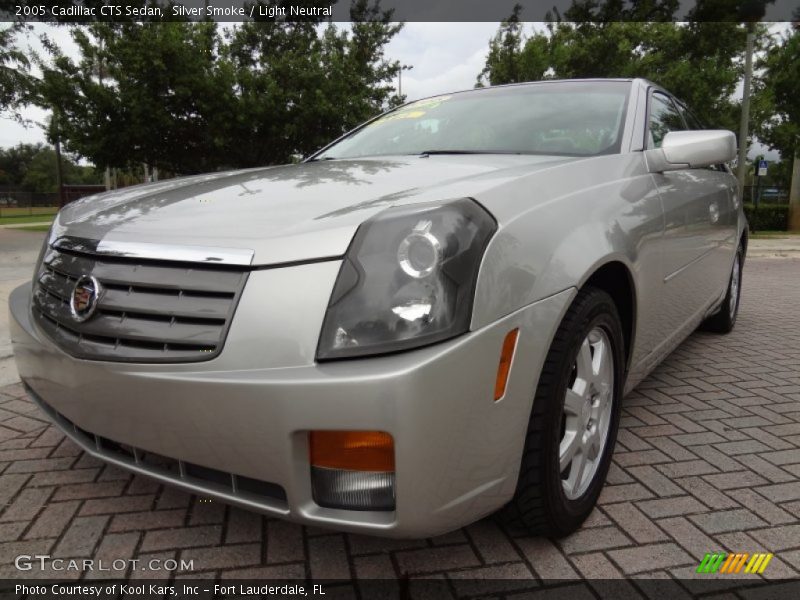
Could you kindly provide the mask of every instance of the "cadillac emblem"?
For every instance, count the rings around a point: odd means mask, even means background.
[[[85,275],[78,279],[73,289],[70,299],[70,308],[73,319],[79,322],[85,321],[93,315],[96,309],[101,289],[99,282],[93,276]]]

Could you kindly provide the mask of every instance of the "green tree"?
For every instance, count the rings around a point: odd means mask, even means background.
[[[190,173],[213,169],[225,155],[225,121],[232,108],[232,91],[229,73],[217,63],[220,41],[215,23],[130,23],[97,23],[72,29],[72,36],[80,51],[80,59],[74,62],[50,44],[52,64],[42,64],[43,74],[39,101],[44,107],[58,109],[57,121],[62,139],[67,149],[87,158],[99,167],[131,167],[145,164],[174,172]]]
[[[779,151],[783,160],[789,162],[794,158],[800,158],[800,28],[781,36],[767,51],[757,65],[760,74],[755,83],[755,91],[753,105],[753,112],[757,136],[770,147]]]
[[[28,164],[20,187],[25,190],[35,192],[54,192],[58,191],[56,156],[55,151],[49,147],[44,147],[36,153]],[[75,184],[100,183],[101,179],[95,168],[76,164],[71,158],[62,155],[62,174],[64,185]]]
[[[19,145],[7,148],[0,148],[0,185],[15,186],[20,186],[23,179],[28,165],[36,154],[43,148],[42,144],[19,144]]]
[[[523,33],[523,24],[520,20],[522,9],[521,4],[516,4],[513,8],[512,14],[501,23],[497,32],[490,42],[489,51],[484,68],[478,76],[476,87],[482,87],[487,84],[496,85],[543,79],[548,66],[548,55],[549,47],[547,38],[539,34],[534,34],[525,41]],[[528,54],[537,57],[536,65],[525,64],[521,56],[529,50]],[[530,49],[529,44],[538,46]]]
[[[139,169],[143,163],[170,172],[184,174],[288,162],[295,153],[306,154],[398,101],[391,84],[401,66],[383,56],[385,46],[402,26],[390,22],[392,14],[367,0],[352,0],[350,29],[324,22],[323,17],[246,22],[229,30],[223,39],[214,22],[98,23],[73,29],[72,35],[81,52],[79,60],[71,60],[50,44],[51,61],[41,63],[43,73],[39,103],[58,112],[54,120],[66,149],[90,160],[100,168]],[[297,0],[259,0],[260,5],[286,8]],[[328,0],[304,0],[304,6],[329,6]],[[54,128],[49,139],[56,140]]]
[[[30,63],[27,56],[17,45],[17,36],[26,27],[20,23],[0,25],[0,117],[10,117],[20,120],[19,109],[30,101],[33,92],[34,80],[29,71]]]
[[[56,154],[53,148],[40,144],[20,144],[10,148],[0,149],[0,184],[7,185],[20,190],[35,192],[57,192],[57,179]],[[62,168],[63,180],[65,184],[94,184],[102,182],[100,175],[94,167],[79,165],[72,157],[62,155]]]
[[[529,35],[521,34],[520,7],[515,8],[511,18],[501,24],[497,34],[490,43],[486,64],[478,79],[478,85],[507,83],[555,78],[622,77],[643,77],[662,85],[689,104],[701,120],[712,126],[735,128],[739,107],[731,99],[741,75],[741,58],[745,44],[746,28],[737,22],[700,22],[676,23],[669,21],[677,8],[677,2],[637,2],[626,8],[622,3],[579,1],[548,24],[545,31],[534,31]]]
[[[228,156],[237,167],[288,162],[294,154],[306,154],[322,146],[369,117],[399,102],[391,85],[400,69],[399,62],[387,60],[383,54],[385,46],[401,29],[401,25],[390,23],[392,11],[382,11],[377,4],[371,5],[365,0],[355,0],[351,6],[351,31],[320,20],[247,22],[233,30],[226,48],[226,58],[235,76],[236,117],[231,124],[232,145]],[[271,1],[260,3],[266,6],[282,6],[288,3]]]

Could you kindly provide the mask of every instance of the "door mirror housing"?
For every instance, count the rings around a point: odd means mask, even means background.
[[[648,169],[651,173],[685,169],[701,168],[730,161],[736,156],[737,146],[734,134],[726,130],[698,130],[696,131],[675,131],[667,133],[663,140],[662,147],[645,151]]]

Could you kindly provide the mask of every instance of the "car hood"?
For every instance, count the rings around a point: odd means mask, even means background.
[[[362,222],[389,206],[474,196],[483,190],[573,159],[563,157],[504,155],[432,155],[392,157],[373,159],[324,161],[196,176],[131,187],[81,199],[62,210],[55,222],[51,239],[67,236],[114,246],[136,245],[148,247],[156,252],[162,246],[211,249],[239,251],[249,257],[247,262],[257,266],[341,256],[346,250],[355,231]],[[174,255],[165,248],[165,258]]]

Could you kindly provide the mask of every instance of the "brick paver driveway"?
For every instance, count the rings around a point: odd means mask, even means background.
[[[331,579],[393,578],[400,576],[447,576],[451,593],[460,593],[459,578],[528,578],[527,586],[537,586],[546,580],[628,578],[615,582],[590,582],[597,593],[604,584],[650,596],[652,579],[673,578],[672,588],[659,588],[662,597],[677,597],[707,551],[776,553],[763,576],[770,578],[795,577],[800,569],[800,260],[755,259],[747,262],[741,314],[735,332],[728,336],[696,333],[626,399],[615,458],[600,504],[582,530],[564,540],[550,541],[503,531],[490,518],[445,536],[424,540],[387,540],[301,527],[184,494],[91,460],[55,430],[27,399],[19,385],[0,389],[0,578],[41,575],[37,570],[19,574],[12,564],[15,555],[43,553],[59,558],[193,558],[195,576],[309,577]],[[742,582],[741,576],[708,582],[723,586]],[[345,581],[345,589],[358,590],[363,583]],[[481,591],[492,591],[492,581],[483,581]]]

